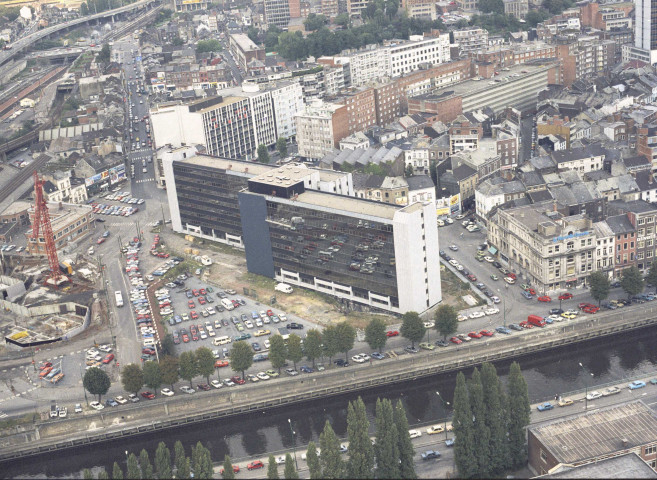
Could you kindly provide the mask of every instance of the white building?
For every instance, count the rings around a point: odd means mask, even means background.
[[[348,135],[347,119],[347,107],[343,105],[333,104],[316,100],[305,106],[304,110],[296,116],[298,152],[300,156],[311,159],[320,159],[339,146],[339,141]]]
[[[303,93],[301,85],[295,82],[281,84],[280,88],[274,88],[271,93],[276,120],[276,137],[292,138],[296,136],[296,115],[303,110],[304,105],[303,100]]]
[[[657,2],[650,0],[636,0],[635,5],[635,48],[644,52],[648,58],[651,65],[657,64],[657,25],[653,26],[653,19],[657,19]]]

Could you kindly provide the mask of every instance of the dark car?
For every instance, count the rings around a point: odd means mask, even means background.
[[[515,324],[511,324],[507,327],[513,330],[520,331],[522,331],[522,327],[519,326],[521,325]]]
[[[314,371],[312,368],[304,365],[305,366],[302,366],[298,369],[303,373],[313,373]]]
[[[421,456],[422,460],[438,459],[441,455],[438,451],[430,450],[422,453]]]
[[[437,340],[435,343],[435,345],[441,347],[445,347],[449,346],[449,343],[447,341],[440,339],[442,340]]]
[[[349,366],[349,364],[346,360],[342,359],[338,359],[334,361],[334,364],[341,367],[345,367]]]
[[[502,265],[499,262],[495,261],[492,264],[494,267],[499,269]]]
[[[304,326],[301,324],[296,323],[292,322],[292,323],[287,324],[287,328],[290,329],[304,329]]]
[[[560,314],[564,313],[564,310],[559,308],[552,308],[554,309],[550,309],[549,312],[551,314],[556,314],[560,315]]]
[[[197,384],[197,387],[199,390],[208,391],[212,388],[207,384],[203,383],[199,384]]]

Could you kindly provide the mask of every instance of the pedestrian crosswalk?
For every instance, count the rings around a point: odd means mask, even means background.
[[[132,222],[116,222],[112,223],[108,223],[105,225],[112,227],[135,226],[134,225],[136,224]]]
[[[142,183],[154,181],[156,180],[153,178],[147,178],[143,179],[135,180],[135,183]]]

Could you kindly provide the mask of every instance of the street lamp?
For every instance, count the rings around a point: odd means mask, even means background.
[[[88,399],[87,396],[86,388],[84,387],[82,371],[82,363],[80,363],[80,369],[79,367],[81,380],[83,384],[83,390],[85,398],[86,404],[89,405]]]
[[[586,380],[585,383],[585,411],[587,410],[588,404],[588,380]],[[590,374],[592,378],[593,377],[593,373],[589,373],[586,368],[585,368],[581,362],[579,362],[579,366],[583,369],[586,374]]]
[[[435,392],[443,404],[443,407],[445,411],[445,416],[444,421],[445,426],[444,428],[446,441],[448,436],[447,433],[447,411],[449,404],[451,403],[446,401],[441,397],[440,392],[437,391]]]
[[[293,448],[295,464],[296,469],[298,472],[298,464],[296,454],[296,443],[295,436],[296,432],[292,429],[291,421],[292,420],[288,418],[288,422],[292,436],[293,442]]]

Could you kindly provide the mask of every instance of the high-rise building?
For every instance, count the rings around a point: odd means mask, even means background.
[[[653,65],[657,63],[657,1],[649,0],[635,0],[635,39],[634,46],[628,45],[623,45],[623,61],[634,60],[639,60]]]
[[[282,29],[287,30],[290,18],[299,18],[301,14],[300,0],[265,0],[265,20],[268,25],[274,25]]]
[[[349,135],[348,117],[347,106],[322,102],[321,100],[316,100],[305,106],[304,110],[296,115],[298,152],[301,157],[312,159],[320,159],[339,146],[339,141]]]

